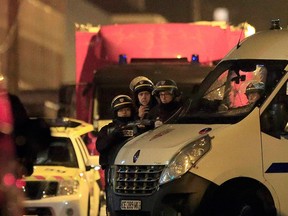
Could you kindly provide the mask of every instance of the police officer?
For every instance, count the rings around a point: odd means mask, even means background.
[[[134,111],[132,100],[128,95],[119,95],[114,97],[111,103],[111,109],[113,113],[113,118],[112,122],[105,126],[99,131],[97,136],[96,147],[100,155],[100,164],[103,169],[105,169],[107,165],[113,163],[114,156],[121,144],[125,142],[129,138],[133,137],[134,133],[133,128],[127,127],[128,123],[133,122],[134,118],[133,110]]]
[[[140,119],[141,120],[147,118],[149,112],[153,107],[157,105],[157,101],[155,97],[152,94],[153,88],[154,90],[154,85],[152,81],[146,77],[144,76],[139,76],[137,77],[136,77],[131,81],[129,86],[131,91],[133,92],[133,98],[134,104],[136,108],[136,119]]]
[[[150,113],[149,114],[149,118],[151,118],[155,120],[155,127],[157,127],[161,125],[167,121],[182,105],[182,102],[180,98],[181,94],[179,90],[175,81],[170,79],[166,80],[164,80],[157,82],[152,93],[154,95],[158,98],[159,98],[160,103],[152,109]]]
[[[254,102],[258,101],[264,92],[265,88],[265,84],[262,82],[257,82],[253,83],[249,83],[246,88],[245,94],[246,94],[248,101],[249,104],[256,103]]]

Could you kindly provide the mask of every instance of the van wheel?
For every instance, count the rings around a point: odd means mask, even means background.
[[[220,190],[217,197],[213,201],[211,204],[211,208],[208,209],[209,213],[206,215],[213,216],[276,216],[276,212],[274,206],[273,201],[271,202],[270,195],[266,198],[267,194],[259,189],[243,188],[234,189],[230,188],[230,190]]]

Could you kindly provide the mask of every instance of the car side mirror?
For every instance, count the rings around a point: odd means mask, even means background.
[[[87,171],[92,169],[99,170],[101,167],[99,163],[99,156],[97,155],[92,155],[94,156],[89,156],[88,159],[86,166],[86,169]]]

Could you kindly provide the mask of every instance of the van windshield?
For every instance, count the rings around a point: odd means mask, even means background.
[[[189,99],[184,106],[174,118],[169,123],[177,122],[178,123],[206,123],[211,124],[215,123],[219,124],[223,123],[228,124],[236,123],[242,119],[257,106],[260,107],[265,99],[272,91],[285,73],[284,69],[287,65],[287,61],[245,61],[225,61],[218,65],[205,79],[201,85],[198,93]]]

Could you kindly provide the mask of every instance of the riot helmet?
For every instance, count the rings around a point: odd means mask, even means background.
[[[136,95],[140,92],[145,91],[151,92],[151,94],[154,88],[154,85],[152,81],[146,77],[144,76],[138,76],[131,81],[129,86],[132,92]]]
[[[246,88],[245,94],[247,95],[251,93],[255,93],[256,92],[260,94],[264,93],[265,88],[265,84],[262,82],[256,82],[252,83],[252,82],[248,84]]]
[[[113,113],[117,112],[118,110],[126,107],[130,107],[132,110],[132,99],[127,95],[119,95],[115,97],[112,100],[111,105],[111,109]]]
[[[177,86],[176,82],[174,80],[168,79],[170,80],[164,80],[157,82],[152,93],[152,94],[157,96],[158,97],[159,97],[159,93],[162,91],[167,91],[171,93],[174,97],[180,96],[180,93]]]

